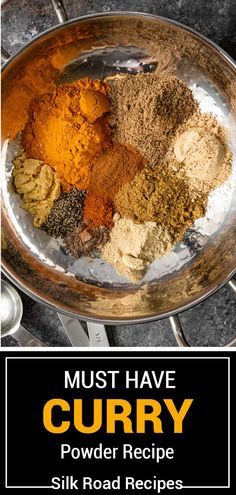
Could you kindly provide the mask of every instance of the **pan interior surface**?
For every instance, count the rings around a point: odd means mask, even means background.
[[[235,163],[236,99],[236,65],[219,49],[195,33],[171,21],[140,14],[111,14],[84,18],[67,23],[50,31],[27,46],[12,59],[3,70],[2,93],[3,146],[2,217],[2,252],[4,269],[11,279],[32,296],[62,311],[90,319],[120,323],[124,321],[141,321],[162,317],[194,304],[215,290],[234,272],[236,247],[236,167]],[[187,233],[184,242],[178,244],[170,254],[152,263],[145,276],[139,284],[132,284],[125,278],[117,275],[114,269],[101,259],[85,257],[76,260],[62,251],[60,241],[51,238],[44,232],[33,227],[31,215],[21,208],[21,199],[13,190],[11,182],[12,161],[19,146],[19,138],[7,141],[8,134],[16,135],[22,128],[27,119],[27,112],[31,100],[49,89],[52,82],[59,84],[88,76],[94,78],[114,77],[122,73],[133,74],[163,70],[167,73],[174,73],[190,87],[203,112],[211,112],[228,129],[230,144],[234,159],[233,173],[226,183],[210,195],[206,217],[198,220]]]

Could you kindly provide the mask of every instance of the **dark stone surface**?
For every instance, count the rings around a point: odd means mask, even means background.
[[[168,17],[191,27],[218,43],[235,58],[236,50],[236,0],[217,0],[213,1],[199,0],[140,0],[127,1],[77,0],[64,0],[69,18],[77,17],[81,15],[116,10],[129,10],[149,13]],[[218,291],[215,295],[189,310],[182,313],[181,320],[186,336],[192,346],[219,346],[232,337],[236,330],[236,306],[235,297],[232,290],[227,286]],[[2,10],[2,34],[3,46],[12,54],[36,35],[55,24],[57,19],[50,1],[38,0],[13,0]],[[114,346],[142,346],[155,347],[176,345],[168,319],[152,323],[107,328],[110,343]],[[24,326],[49,346],[68,346],[69,342],[64,333],[56,312],[34,301],[22,293],[24,312],[22,322]],[[4,346],[18,345],[16,340],[12,337],[6,337],[1,341]]]
[[[206,300],[191,309],[186,311],[181,314],[180,319],[186,336],[191,346],[221,346],[235,335],[236,327],[236,302],[234,292],[229,286],[225,286],[215,294]],[[111,346],[132,347],[169,347],[177,345],[171,329],[170,323],[168,319],[164,319],[156,322],[133,325],[125,325],[114,327],[107,327],[108,338]],[[59,320],[56,312],[33,300],[19,291],[23,301],[24,311],[22,322],[23,326],[44,342],[47,346],[69,346],[70,344],[66,336]],[[16,340],[11,336],[2,339],[2,346],[8,346],[18,345]]]
[[[79,16],[98,12],[123,11],[130,11],[143,12],[167,17],[187,25],[216,42],[224,45],[226,40],[226,50],[230,43],[236,43],[236,37],[235,27],[236,23],[236,4],[235,0],[167,0],[152,0],[114,1],[92,0],[64,0],[64,4],[69,18],[74,18]],[[25,44],[38,34],[56,24],[58,21],[51,2],[44,0],[12,0],[2,10],[2,41],[4,48],[8,50],[10,54],[14,53]]]

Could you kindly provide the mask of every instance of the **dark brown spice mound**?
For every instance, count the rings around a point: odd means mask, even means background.
[[[68,252],[73,256],[79,258],[77,257],[86,256],[96,254],[97,249],[103,244],[108,241],[109,237],[109,230],[104,227],[97,228],[90,225],[85,222],[78,227],[75,231],[71,233],[64,239],[64,243]]]
[[[55,201],[48,217],[42,228],[44,230],[53,237],[64,237],[75,230],[81,222],[83,217],[83,210],[84,204],[85,192],[73,188],[70,192],[61,194],[61,196]]]

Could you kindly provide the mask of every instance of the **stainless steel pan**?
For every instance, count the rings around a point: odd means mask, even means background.
[[[175,73],[192,88],[203,110],[212,111],[229,130],[232,152],[236,157],[236,66],[234,61],[220,48],[195,32],[173,21],[145,14],[125,13],[110,13],[90,16],[70,21],[51,29],[28,44],[4,65],[2,78],[3,166],[2,195],[2,261],[4,273],[18,286],[32,297],[68,315],[103,323],[119,324],[128,321],[135,323],[170,316],[199,302],[214,292],[229,280],[235,272],[236,258],[236,190],[235,171],[228,188],[224,190],[221,197],[213,205],[203,227],[196,224],[188,233],[184,243],[178,245],[169,256],[154,263],[141,283],[136,285],[116,275],[113,270],[101,260],[84,258],[77,260],[65,255],[57,242],[50,240],[46,234],[33,228],[30,216],[20,208],[20,200],[11,187],[11,161],[17,146],[16,140],[7,142],[8,134],[20,131],[27,117],[27,110],[31,99],[49,88],[52,81],[58,83],[86,76],[97,77],[112,76],[121,72],[136,73],[140,71],[163,70]]]

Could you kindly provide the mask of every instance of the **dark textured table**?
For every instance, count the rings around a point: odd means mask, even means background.
[[[141,0],[125,1],[63,0],[69,18],[77,17],[81,15],[118,10],[129,10],[149,13],[171,18],[193,28],[219,44],[236,59],[236,4],[235,0],[171,0]],[[193,308],[182,313],[180,317],[187,339],[192,346],[221,346],[236,333],[236,298],[230,287],[226,286],[221,289],[214,295]],[[13,0],[5,5],[2,12],[2,44],[11,55],[36,35],[58,22],[56,15],[51,2],[42,0]],[[152,323],[135,325],[125,325],[118,327],[107,327],[110,344],[114,346],[176,346],[168,319]],[[58,319],[56,312],[34,301],[27,296],[21,293],[24,309],[22,324],[48,346],[68,346],[69,342]],[[5,337],[2,341],[3,346],[18,345],[14,337]]]

